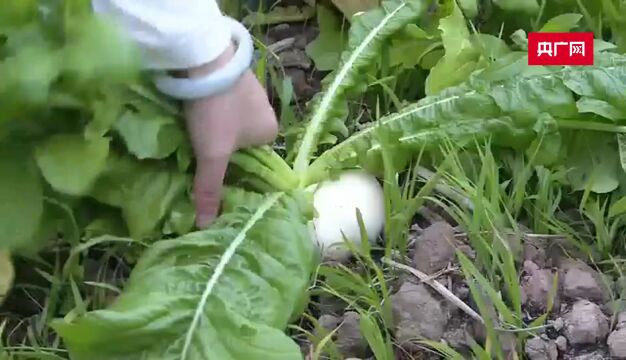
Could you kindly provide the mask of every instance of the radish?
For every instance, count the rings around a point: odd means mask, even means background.
[[[313,220],[313,234],[324,259],[340,261],[349,257],[350,253],[344,242],[344,237],[356,245],[361,245],[361,232],[357,217],[357,208],[360,211],[369,242],[373,244],[384,226],[385,212],[383,189],[375,177],[361,170],[350,170],[344,172],[335,180],[325,180],[314,187],[313,204],[316,214]]]

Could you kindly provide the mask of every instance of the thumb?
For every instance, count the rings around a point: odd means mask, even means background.
[[[220,207],[224,179],[229,160],[229,154],[221,156],[215,156],[208,158],[199,158],[197,161],[196,172],[194,180],[194,198],[196,209],[196,226],[199,228],[205,228],[217,217]]]

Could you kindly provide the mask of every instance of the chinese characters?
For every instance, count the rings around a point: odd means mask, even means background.
[[[539,57],[543,55],[546,55],[550,57],[554,56],[558,56],[558,50],[559,46],[567,46],[569,49],[569,56],[572,56],[576,54],[583,56],[585,55],[585,43],[581,41],[575,41],[567,42],[563,41],[553,42],[544,41],[538,43],[537,56]]]

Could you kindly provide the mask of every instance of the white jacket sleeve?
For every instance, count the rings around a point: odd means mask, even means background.
[[[149,69],[184,69],[201,65],[210,62],[219,56],[227,48],[231,41],[231,31],[215,0],[92,0],[92,6],[96,13],[113,18],[123,27],[123,31],[137,44],[140,49],[144,66]]]

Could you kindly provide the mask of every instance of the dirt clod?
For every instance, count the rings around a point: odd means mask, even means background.
[[[607,353],[604,349],[597,349],[582,353],[578,353],[571,355],[562,357],[565,360],[606,360],[610,358]]]
[[[558,336],[556,340],[555,339],[555,344],[557,347],[559,351],[564,352],[567,350],[567,339],[563,336]]]
[[[318,323],[320,327],[328,331],[331,331],[335,329],[339,324],[341,320],[337,317],[332,315],[327,314],[323,314],[318,320]]]
[[[297,68],[286,68],[285,71],[285,75],[290,78],[292,83],[294,92],[295,94],[295,98],[301,101],[305,101],[311,98],[315,94],[316,90],[310,84],[307,78],[307,74],[304,70]]]
[[[598,305],[586,300],[579,300],[572,305],[570,310],[564,317],[565,322],[564,333],[569,343],[575,346],[587,344],[595,344],[605,340],[609,330],[608,320]]]
[[[430,226],[426,228],[417,240],[415,244],[414,259],[414,264],[417,269],[427,274],[432,274],[447,267],[448,264],[454,260],[454,236],[455,232],[453,227],[446,222],[441,221],[434,223]]]
[[[408,281],[403,283],[398,292],[391,296],[395,326],[395,335],[400,345],[412,351],[417,351],[416,347],[411,344],[411,341],[420,337],[438,341],[442,338],[449,316],[449,311],[434,297],[426,286],[422,284],[414,284]]]
[[[609,349],[610,354],[613,358],[620,359],[626,359],[626,329],[621,329],[615,331],[610,334],[607,341]]]
[[[583,262],[578,260],[569,260],[562,263],[561,267],[563,274],[561,277],[562,281],[563,296],[570,300],[585,299],[596,302],[605,302],[608,298],[608,290],[604,284],[601,275],[592,268]]]
[[[529,360],[557,360],[558,356],[558,350],[556,345],[554,341],[547,341],[539,337],[535,337],[528,340],[526,344],[525,350]]]
[[[532,261],[528,260],[524,262],[524,271],[526,275],[522,280],[522,290],[524,303],[527,309],[535,313],[542,313],[546,311],[548,304],[551,290],[553,286],[554,279],[554,275],[550,269],[542,269]],[[555,299],[554,306],[558,309],[558,299]]]
[[[368,356],[368,343],[361,333],[360,326],[360,315],[355,312],[346,312],[343,317],[342,321],[337,332],[337,339],[335,342],[339,351],[340,351],[345,358],[355,357],[360,358],[364,358]]]
[[[621,312],[617,314],[616,329],[619,329],[626,328],[626,312]]]
[[[294,67],[302,69],[307,70],[311,68],[312,62],[303,50],[295,48],[281,52],[278,56],[281,65],[285,67]]]

